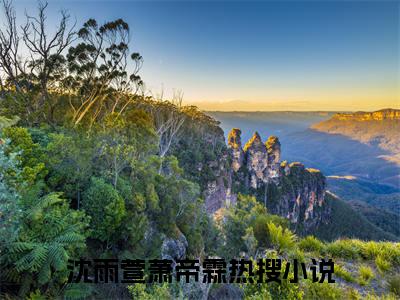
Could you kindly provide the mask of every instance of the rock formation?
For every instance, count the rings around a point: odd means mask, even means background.
[[[247,142],[244,148],[245,158],[245,165],[249,175],[249,183],[252,188],[257,188],[266,178],[265,174],[267,171],[268,163],[268,159],[267,150],[258,133],[259,132],[255,132],[251,139]]]
[[[186,238],[180,231],[178,237],[174,239],[170,237],[165,237],[162,244],[161,251],[161,255],[162,259],[169,259],[174,261],[184,258],[186,254],[186,250],[188,246],[188,243]]]
[[[280,167],[281,147],[278,137],[274,136],[270,136],[265,144],[268,154],[268,165],[270,166],[268,175],[270,178],[274,178],[279,176]]]
[[[305,168],[303,164],[295,162],[290,164],[285,161],[281,163],[281,145],[277,136],[270,136],[264,144],[257,131],[242,149],[241,136],[241,130],[234,127],[228,136],[228,160],[230,164],[227,169],[221,168],[216,180],[212,181],[205,193],[206,197],[206,207],[208,212],[213,213],[222,207],[226,207],[233,204],[238,192],[254,195],[260,202],[264,203],[270,213],[279,215],[288,219],[299,232],[310,232],[318,225],[329,217],[329,209],[325,204],[324,200],[326,183],[325,178],[319,170]]]
[[[244,155],[241,142],[241,130],[237,128],[233,128],[230,132],[228,136],[228,149],[230,150],[230,154],[232,159],[232,167],[233,171],[237,172],[243,163]]]

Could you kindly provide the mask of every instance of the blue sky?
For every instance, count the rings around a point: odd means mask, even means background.
[[[163,88],[167,97],[173,89],[183,90],[187,102],[195,103],[206,109],[215,108],[229,110],[243,106],[261,110],[288,109],[310,110],[317,109],[363,109],[370,110],[389,106],[400,107],[399,26],[399,1],[251,1],[220,1],[216,2],[196,1],[146,1],[49,1],[49,23],[54,24],[59,10],[64,7],[81,25],[87,18],[94,18],[101,22],[121,17],[130,24],[132,35],[132,48],[144,56],[144,65],[141,74],[148,88],[157,93]],[[16,1],[15,5],[19,16],[23,17],[23,10],[34,13],[35,1]]]

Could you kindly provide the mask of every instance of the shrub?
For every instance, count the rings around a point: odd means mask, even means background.
[[[369,259],[373,259],[377,257],[381,250],[380,244],[376,242],[372,241],[368,241],[370,242],[366,242],[362,243],[361,250],[362,248],[361,252],[364,258]]]
[[[296,259],[301,262],[305,262],[306,260],[305,254],[304,253],[301,249],[297,248],[293,249],[295,250],[289,252],[289,259]]]
[[[353,240],[346,239],[342,239],[344,240],[338,240],[332,243],[329,243],[326,247],[326,252],[331,255],[335,257],[338,257],[351,259],[355,259],[359,258],[359,254],[361,253],[361,250],[356,243],[355,244]]]
[[[319,240],[313,236],[307,236],[300,241],[299,244],[300,249],[301,249],[305,251],[314,251],[320,253],[324,246],[324,244]]]
[[[382,255],[380,254],[376,257],[375,262],[375,263],[378,269],[381,273],[385,273],[383,272],[390,270],[391,263]]]
[[[316,284],[311,282],[312,281],[307,280],[307,284],[304,299],[319,299],[330,300],[343,299],[343,292],[337,285],[325,282]]]
[[[348,288],[346,291],[346,295],[345,299],[352,300],[361,300],[362,298],[360,294],[357,289],[352,288]]]
[[[268,230],[270,235],[271,241],[272,244],[277,248],[278,252],[282,252],[282,250],[289,250],[294,248],[296,243],[296,235],[291,232],[291,231],[287,229],[283,229],[282,226],[278,225],[278,226],[271,222],[269,222],[268,225]]]
[[[120,225],[126,212],[125,209],[125,202],[112,185],[106,183],[103,179],[92,177],[90,187],[84,192],[82,205],[86,212],[91,218],[92,237],[104,241],[110,240],[117,237],[114,233]]]
[[[271,242],[268,230],[268,223],[272,222],[273,223],[278,226],[280,226],[285,229],[288,228],[288,224],[286,219],[283,218],[276,215],[268,214],[262,213],[264,214],[259,214],[252,223],[254,234],[257,240],[260,247],[267,247],[271,245]]]
[[[355,280],[352,276],[350,272],[349,272],[344,268],[340,265],[336,265],[334,274],[339,277],[343,279],[348,282],[355,282]]]
[[[400,275],[394,275],[393,277],[388,280],[388,284],[390,292],[391,292],[396,295],[400,297]]]
[[[383,242],[382,244],[381,242],[381,250],[380,254],[393,264],[400,265],[400,243]]]
[[[362,265],[359,269],[359,284],[362,285],[367,285],[372,278],[374,278],[374,274],[372,269],[370,267]]]
[[[268,224],[269,220],[267,216],[268,215],[260,215],[256,217],[253,227],[254,233],[254,234],[258,242],[259,246],[263,247],[267,247],[269,241]]]

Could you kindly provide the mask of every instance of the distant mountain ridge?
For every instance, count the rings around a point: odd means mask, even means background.
[[[331,134],[340,134],[363,143],[378,147],[388,152],[387,155],[381,156],[384,158],[400,165],[400,110],[396,109],[383,109],[378,111],[372,112],[338,113],[334,115],[329,119],[312,125],[311,128],[318,131]]]
[[[400,110],[387,108],[389,109],[384,109],[373,112],[366,112],[360,111],[352,113],[337,113],[331,117],[333,118],[331,119],[344,120],[367,121],[376,120],[374,121],[389,120],[400,120]]]

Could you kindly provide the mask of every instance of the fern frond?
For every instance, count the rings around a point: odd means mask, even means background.
[[[45,262],[47,258],[48,254],[47,248],[42,245],[38,245],[38,246],[34,248],[31,252],[24,256],[19,260],[15,263],[16,269],[19,273],[25,270],[38,271]]]
[[[66,262],[68,258],[68,256],[65,250],[61,245],[57,243],[54,243],[48,247],[49,259],[49,263],[57,270],[61,270],[66,267]]]
[[[57,192],[53,192],[41,198],[40,199],[36,204],[35,207],[40,209],[44,209],[55,204],[65,201],[61,198],[62,194],[63,193]]]
[[[38,278],[37,276],[39,284],[43,285],[50,281],[51,277],[50,261],[46,261],[41,267],[40,271],[39,269]]]
[[[84,237],[80,234],[73,232],[68,232],[56,238],[55,241],[56,242],[64,244],[68,244],[82,242],[84,239]]]
[[[12,243],[9,248],[9,251],[13,253],[19,253],[27,251],[29,251],[33,250],[36,245],[35,243],[27,242],[14,242],[16,243]]]

